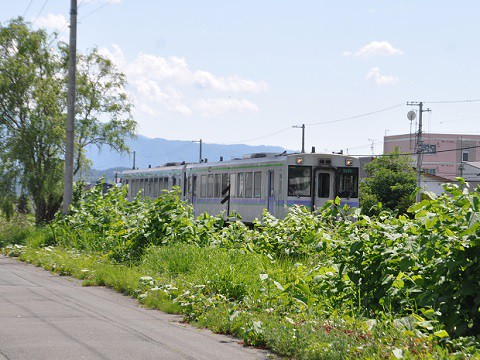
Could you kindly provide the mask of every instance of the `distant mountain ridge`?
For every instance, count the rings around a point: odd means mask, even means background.
[[[92,169],[102,170],[121,167],[126,168],[133,168],[133,153],[135,150],[135,167],[142,168],[146,168],[150,165],[154,167],[170,162],[199,162],[199,142],[176,140],[168,140],[160,138],[150,138],[140,135],[134,140],[128,140],[127,143],[130,149],[130,154],[121,154],[106,147],[99,150],[95,147],[90,147],[87,151],[87,156],[92,162]],[[220,144],[202,143],[202,158],[211,162],[218,161],[222,156],[224,160],[229,160],[235,157],[240,157],[245,154],[268,152],[282,153],[285,149],[278,146],[251,146],[243,144],[225,145]]]

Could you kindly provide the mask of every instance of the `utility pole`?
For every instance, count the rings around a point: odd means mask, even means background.
[[[459,166],[460,173],[460,177],[464,178],[463,177],[464,164],[463,161],[463,137],[461,137],[460,140],[461,144],[460,157],[460,168]]]
[[[77,27],[77,0],[71,0],[70,21],[69,57],[68,64],[68,83],[67,106],[66,133],[66,142],[64,183],[63,204],[62,211],[64,215],[68,214],[70,204],[71,206],[73,195],[73,177],[74,155],[74,139],[75,117],[75,109],[76,65],[76,49]]]
[[[198,140],[200,141],[194,140],[191,142],[199,142],[199,162],[200,164],[203,160],[202,155],[202,139]]]
[[[423,110],[423,102],[407,102],[407,105],[412,106],[419,106],[419,120],[417,138],[417,147],[416,145],[417,151],[417,187],[420,189],[421,187],[421,176],[422,156],[424,148],[423,144],[422,135],[422,122],[423,112],[432,111],[428,109]],[[416,202],[420,202],[420,190],[416,194]]]
[[[298,126],[296,125],[292,127],[295,128],[301,128],[302,130],[302,148],[301,152],[304,153],[305,153],[305,124],[300,125],[302,126]]]
[[[374,155],[374,146],[375,140],[373,139],[369,139],[367,140],[371,142],[371,143],[370,147],[372,156]]]

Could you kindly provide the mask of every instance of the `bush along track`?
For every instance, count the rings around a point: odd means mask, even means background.
[[[5,247],[7,252],[62,274],[70,274],[85,279],[85,285],[106,285],[138,298],[143,304],[170,312],[183,313],[186,320],[219,332],[233,334],[243,339],[246,344],[266,347],[282,355],[298,358],[469,358],[479,358],[480,308],[480,277],[479,254],[480,200],[477,192],[463,186],[447,185],[442,196],[427,193],[422,201],[412,206],[407,215],[399,216],[387,210],[374,217],[363,216],[358,209],[341,208],[338,201],[331,202],[314,214],[301,207],[293,207],[284,219],[279,220],[267,213],[249,229],[239,219],[203,214],[195,218],[191,206],[180,201],[178,189],[153,200],[137,198],[128,202],[123,189],[112,189],[103,195],[99,188],[90,191],[72,210],[71,215],[58,219],[47,228],[26,233],[25,247]]]

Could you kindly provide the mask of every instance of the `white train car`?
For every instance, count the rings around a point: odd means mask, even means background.
[[[163,190],[171,190],[176,186],[182,187],[182,183],[184,175],[184,164],[170,163],[163,166],[153,168],[130,170],[122,172],[122,183],[128,186],[128,197],[134,199],[141,190],[141,196],[145,197],[156,198],[161,195]]]
[[[252,222],[255,218],[260,218],[264,209],[279,218],[284,217],[289,206],[297,204],[313,209],[321,207],[329,200],[340,197],[342,204],[358,207],[359,160],[353,157],[336,154],[277,154],[259,153],[228,161],[167,166],[151,169],[127,171],[123,173],[123,181],[129,185],[129,196],[134,196],[142,188],[145,196],[155,197],[161,195],[158,191],[160,183],[166,184],[166,190],[176,185],[182,189],[183,198],[193,204],[196,215],[205,212],[216,214],[226,210],[239,212],[245,222]],[[222,203],[228,195],[230,199]]]

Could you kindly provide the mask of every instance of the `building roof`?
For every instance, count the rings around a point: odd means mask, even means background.
[[[431,181],[446,182],[453,182],[453,181],[444,177],[439,176],[424,172],[422,172],[422,177]]]
[[[473,167],[479,168],[480,170],[480,161],[475,161],[477,162],[464,162],[464,163],[469,165]]]

